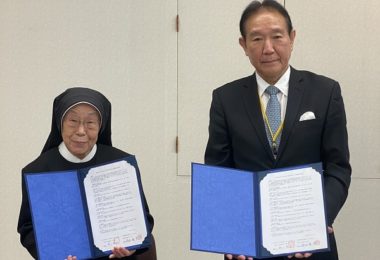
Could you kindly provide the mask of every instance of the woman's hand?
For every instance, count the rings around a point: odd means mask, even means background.
[[[112,251],[112,253],[109,257],[110,259],[117,258],[121,258],[129,256],[135,253],[136,250],[129,250],[125,248],[121,247],[114,247]],[[77,260],[77,257],[75,256],[70,255],[64,260]]]
[[[313,254],[311,253],[295,253],[297,254],[288,256],[289,259],[294,257],[298,259],[301,258],[308,258]]]
[[[112,251],[112,253],[109,257],[110,259],[115,258],[120,258],[129,256],[135,253],[136,250],[131,250],[131,251],[123,247],[114,247]]]

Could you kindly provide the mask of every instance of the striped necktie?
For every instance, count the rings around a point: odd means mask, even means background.
[[[278,147],[280,142],[280,133],[278,133],[281,123],[281,106],[277,96],[279,92],[278,88],[274,86],[268,86],[265,91],[270,97],[266,109],[267,122],[266,123],[266,129],[268,140],[273,152],[274,156],[276,157],[278,151]]]

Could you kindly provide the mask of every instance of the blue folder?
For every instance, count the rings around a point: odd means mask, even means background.
[[[95,247],[92,236],[91,225],[87,209],[83,181],[88,172],[91,168],[74,171],[46,172],[40,173],[27,173],[23,175],[25,179],[28,192],[38,255],[39,260],[65,259],[70,254],[76,255],[78,259],[91,259],[109,255],[111,251],[104,252]],[[141,195],[141,180],[136,160],[134,156],[130,156],[123,159],[135,167]],[[137,244],[127,248],[131,250],[148,247],[150,243],[149,236],[145,238],[142,244]],[[147,223],[146,214],[144,211],[145,223]],[[140,202],[143,203],[142,197]]]
[[[253,172],[221,167],[192,163],[192,183],[191,206],[191,249],[199,251],[250,256],[257,258],[264,258],[278,256],[271,253],[262,246],[262,233],[260,205],[260,181],[268,174],[286,169],[278,169],[270,171]],[[322,167],[321,163],[299,166],[287,169],[291,169],[311,167],[321,174],[322,172]],[[328,247],[313,252],[330,250]]]

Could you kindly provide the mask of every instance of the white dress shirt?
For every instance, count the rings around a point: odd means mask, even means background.
[[[291,70],[289,66],[285,73],[282,76],[274,85],[276,87],[280,90],[277,96],[281,106],[281,120],[283,121],[285,117],[287,101],[288,99],[288,94],[289,84],[290,74]],[[258,94],[261,100],[264,110],[263,112],[265,112],[266,107],[269,100],[269,94],[265,93],[266,88],[272,84],[268,83],[256,73],[255,72],[258,88]]]

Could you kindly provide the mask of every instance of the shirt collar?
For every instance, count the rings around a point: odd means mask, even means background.
[[[281,78],[273,85],[278,88],[283,95],[287,96],[288,94],[289,85],[290,73],[291,71],[290,66],[289,66],[285,73],[281,76]],[[258,73],[255,73],[258,87],[258,92],[260,97],[262,97],[266,88],[272,84],[267,83]]]
[[[62,141],[58,148],[59,152],[63,158],[64,157],[67,161],[74,163],[82,163],[90,161],[94,156],[97,150],[97,145],[95,144],[89,154],[82,159],[79,158],[72,154],[68,149],[64,143]]]

